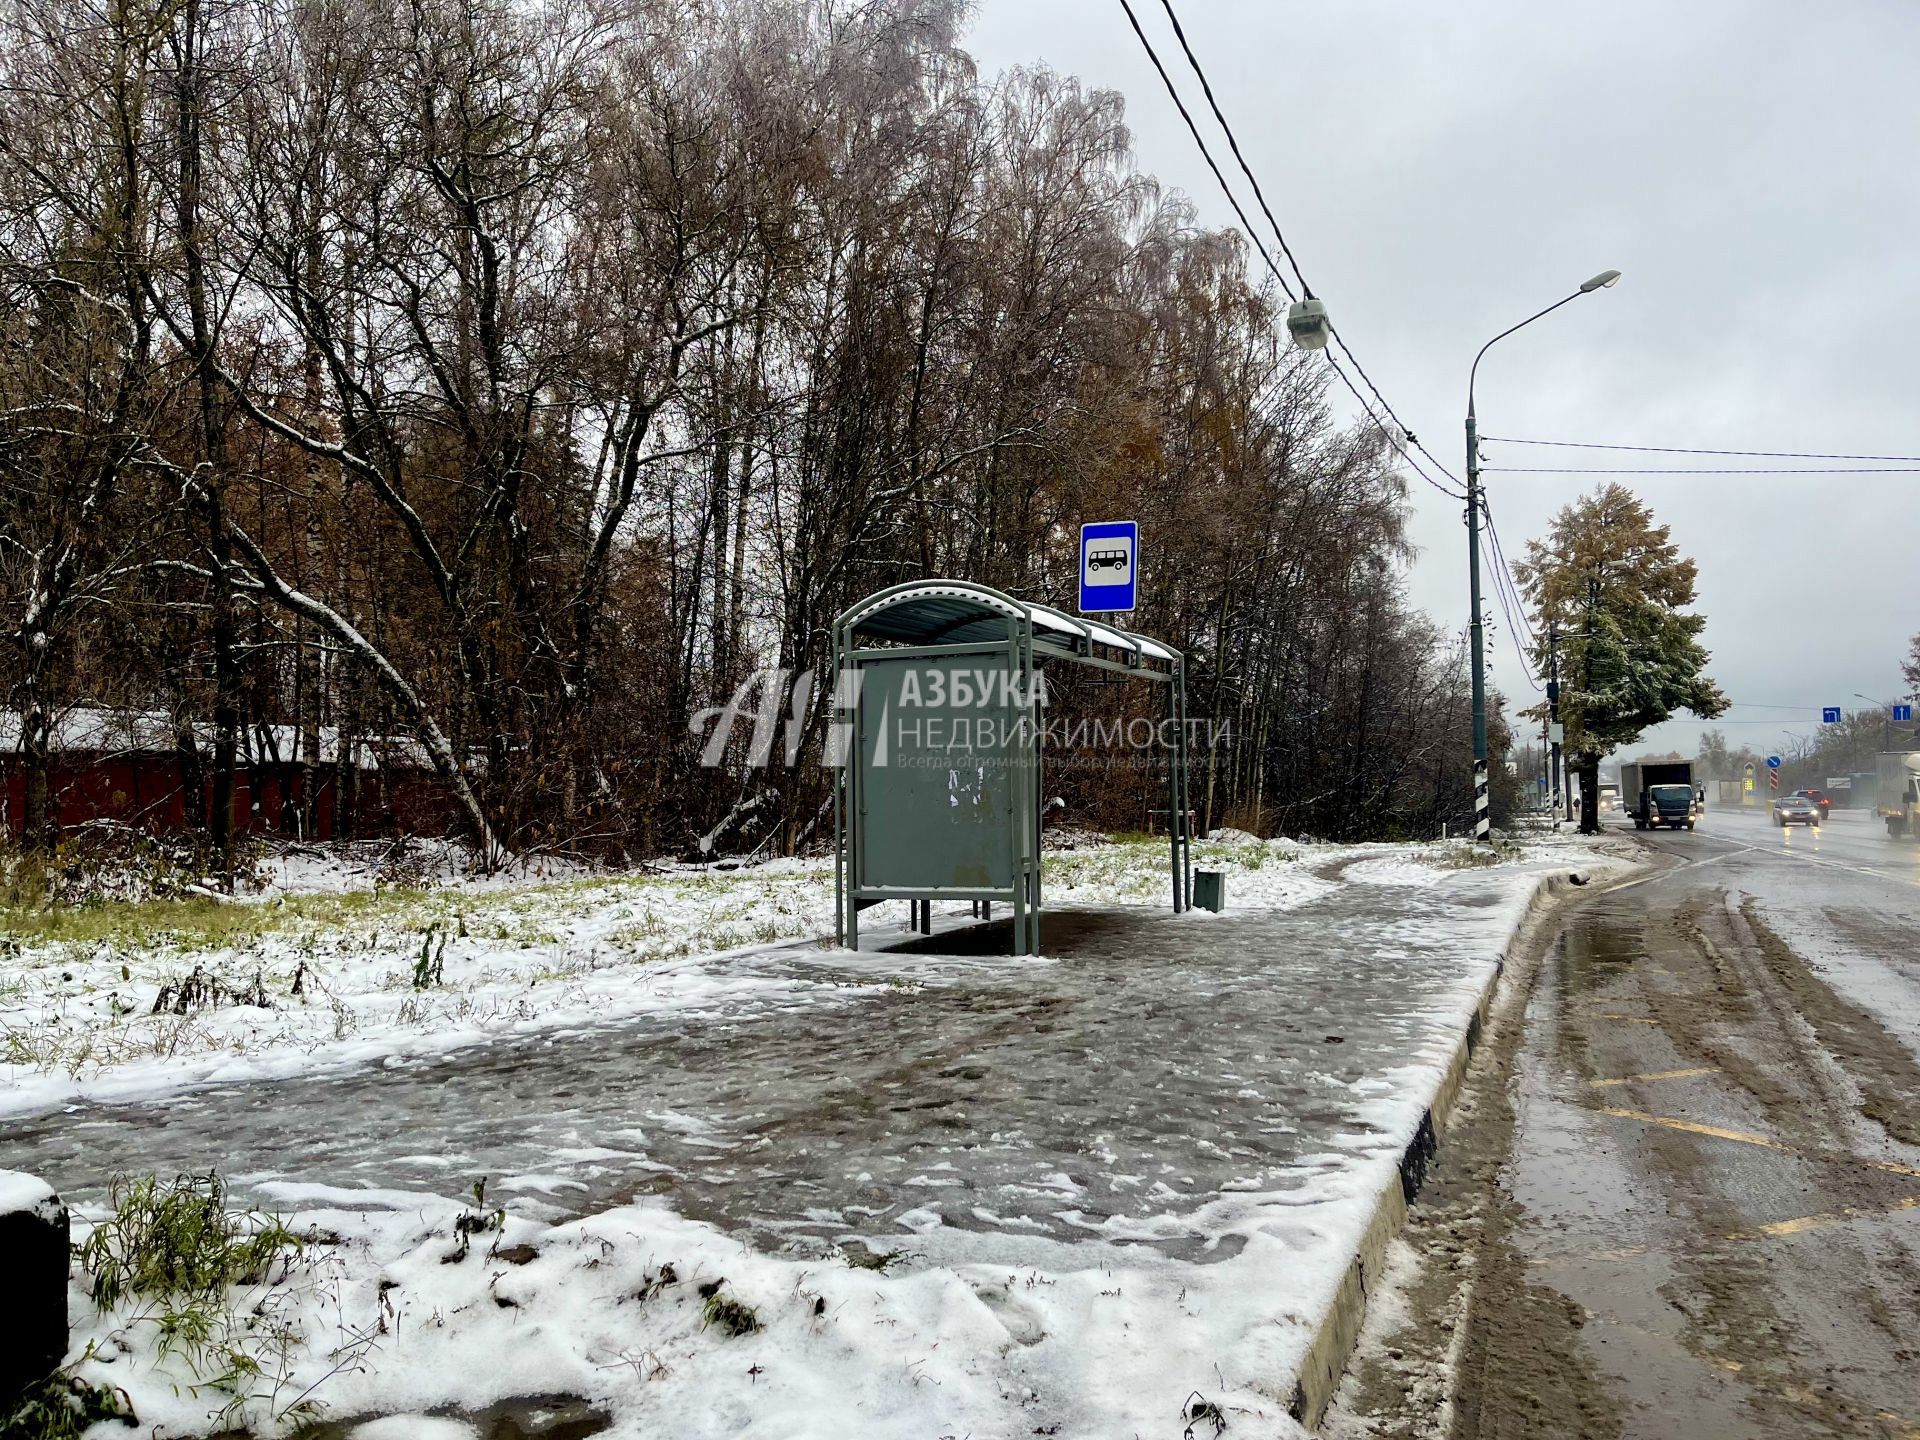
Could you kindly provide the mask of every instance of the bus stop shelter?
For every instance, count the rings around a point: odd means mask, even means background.
[[[967,582],[928,579],[882,589],[840,614],[832,632],[837,683],[832,720],[842,748],[835,792],[836,918],[839,942],[857,950],[860,912],[886,900],[908,900],[914,928],[930,934],[932,901],[969,901],[976,915],[989,917],[995,901],[1011,905],[1014,954],[1039,954],[1044,706],[1043,666],[1068,663],[1164,687],[1164,746],[1169,818],[1169,887],[1176,913],[1192,905],[1184,669],[1182,654],[1152,639]]]

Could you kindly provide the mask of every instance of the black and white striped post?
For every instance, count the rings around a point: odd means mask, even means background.
[[[1471,621],[1469,630],[1474,760],[1475,815],[1474,840],[1491,843],[1488,789],[1488,759],[1482,605],[1480,587],[1480,551],[1479,528],[1481,506],[1480,471],[1474,401],[1474,384],[1480,359],[1493,344],[1581,295],[1614,286],[1621,276],[1618,270],[1605,270],[1582,284],[1578,290],[1493,337],[1477,353],[1470,372],[1466,427],[1466,459],[1467,463],[1466,520],[1469,544]]]
[[[1476,423],[1471,392],[1466,423],[1467,466],[1466,521],[1468,533],[1471,617],[1470,626],[1472,729],[1473,734],[1475,810],[1473,835],[1476,842],[1491,842],[1488,788],[1488,742],[1486,721],[1482,599],[1481,594],[1479,521],[1481,505]]]

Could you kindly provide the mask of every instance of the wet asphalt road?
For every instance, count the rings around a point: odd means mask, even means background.
[[[1454,1434],[1480,1436],[1867,1436],[1920,1437],[1920,845],[1891,841],[1863,817],[1839,814],[1818,831],[1780,831],[1759,816],[1719,811],[1695,830],[1644,837],[1670,869],[1576,905],[1542,964],[1513,1062],[1511,1146],[1493,1206],[1510,1212],[1511,1273],[1489,1264],[1474,1299]]]
[[[1293,911],[1174,916],[1147,908],[1049,916],[1046,961],[1007,958],[1004,925],[975,936],[971,957],[962,936],[938,935],[917,954],[851,957],[800,946],[741,962],[806,970],[810,978],[898,982],[840,1005],[791,1008],[689,1023],[645,1018],[338,1075],[204,1089],[141,1105],[88,1105],[55,1115],[0,1122],[0,1151],[80,1201],[96,1197],[108,1171],[222,1170],[246,1194],[299,1201],[282,1183],[460,1196],[477,1175],[517,1213],[559,1218],[654,1193],[770,1248],[863,1240],[878,1246],[990,1240],[996,1256],[1086,1239],[1150,1248],[1172,1259],[1221,1260],[1240,1248],[1236,1225],[1260,1203],[1312,1192],[1343,1154],[1405,1142],[1376,1132],[1366,1112],[1391,1068],[1452,1045],[1462,1002],[1490,973],[1501,929],[1487,920],[1508,879],[1463,870],[1421,885],[1346,883]]]

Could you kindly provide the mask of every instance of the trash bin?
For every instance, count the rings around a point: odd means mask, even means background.
[[[1193,878],[1193,903],[1195,907],[1218,913],[1224,910],[1226,901],[1225,871],[1212,869],[1196,869]]]

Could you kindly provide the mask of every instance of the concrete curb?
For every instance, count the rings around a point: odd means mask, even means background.
[[[1477,1051],[1511,953],[1554,902],[1575,890],[1564,873],[1542,877],[1503,949],[1415,1132],[1399,1158],[1396,1177],[1383,1187],[1346,1271],[1301,1360],[1288,1408],[1292,1418],[1311,1429],[1318,1426],[1336,1391],[1361,1333],[1371,1284],[1385,1269],[1387,1247],[1406,1221],[1409,1203],[1417,1196],[1438,1153],[1473,1054]]]

